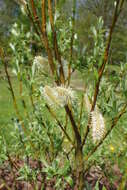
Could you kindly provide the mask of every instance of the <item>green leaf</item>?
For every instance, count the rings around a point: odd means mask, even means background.
[[[61,179],[59,179],[61,178],[57,179],[55,186],[56,188],[59,187],[60,187],[61,183]]]
[[[97,69],[94,69],[94,75],[96,79],[97,81],[98,79],[98,73]]]
[[[66,176],[65,179],[68,184],[72,187],[73,185],[73,180],[70,176]]]
[[[103,185],[103,189],[101,190],[106,190],[106,189]]]
[[[97,181],[96,183],[95,190],[99,190],[99,182]]]
[[[93,27],[91,28],[93,33],[96,38],[97,36],[97,32],[95,27]]]

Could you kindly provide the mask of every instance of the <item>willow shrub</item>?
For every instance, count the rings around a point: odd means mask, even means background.
[[[16,97],[8,70],[8,65],[5,59],[5,54],[1,48],[1,58],[4,65],[6,74],[16,113],[13,120],[13,129],[8,138],[12,139],[8,141],[6,135],[1,135],[0,142],[1,148],[1,162],[8,159],[8,155],[17,156],[23,159],[30,158],[34,159],[43,164],[43,170],[32,170],[27,161],[23,168],[19,170],[20,175],[19,180],[23,179],[29,181],[33,180],[36,185],[37,175],[39,172],[46,175],[46,181],[56,178],[55,189],[64,189],[68,183],[74,189],[84,189],[86,184],[85,175],[87,171],[91,168],[93,164],[98,165],[104,168],[110,157],[113,163],[114,153],[117,157],[120,152],[124,155],[125,151],[126,143],[125,139],[126,135],[126,110],[127,104],[126,100],[127,96],[126,81],[126,63],[120,63],[121,66],[111,66],[109,54],[113,31],[123,6],[124,1],[116,1],[114,5],[114,11],[112,18],[111,27],[106,31],[103,30],[103,19],[99,18],[96,26],[91,27],[90,39],[93,47],[88,54],[86,43],[81,51],[79,47],[75,24],[77,17],[76,11],[77,5],[75,0],[72,2],[72,16],[65,21],[59,3],[43,0],[36,3],[32,0],[28,3],[25,1],[20,1],[23,17],[28,22],[19,21],[12,26],[11,33],[11,40],[9,45],[11,49],[11,62],[13,74],[15,74],[19,82],[19,90],[21,102],[24,110],[21,114],[19,110]],[[83,84],[82,88],[79,93],[76,77],[79,77]],[[114,144],[119,140],[119,148]],[[26,96],[29,98],[30,106],[26,100]],[[72,77],[74,84],[72,88]]]

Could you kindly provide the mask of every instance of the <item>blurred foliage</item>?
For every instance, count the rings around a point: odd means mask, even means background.
[[[97,19],[101,16],[104,22],[105,36],[107,36],[109,29],[111,25],[112,15],[112,13],[114,9],[115,0],[110,1],[108,0],[92,0],[94,1],[89,0],[83,1],[84,0],[79,0],[77,3],[77,8],[76,15],[77,13],[76,20],[76,26],[75,28],[78,35],[79,42],[79,46],[81,50],[81,52],[83,48],[87,48],[87,51],[90,51],[93,46],[91,38],[91,25],[97,26]],[[119,18],[113,37],[112,46],[112,50],[110,54],[110,58],[109,61],[113,64],[118,64],[124,59],[125,59],[127,53],[126,48],[127,38],[125,34],[127,33],[127,2],[125,2],[123,10]],[[68,1],[70,2],[66,2],[63,6],[63,13],[64,15],[67,20],[71,15],[71,11],[70,13],[72,1]],[[118,53],[116,54],[115,55],[116,48]],[[85,65],[85,62],[82,63]]]
[[[11,28],[11,24],[16,20],[17,20],[18,12],[19,14],[19,9],[17,5],[14,1],[4,0],[0,0],[0,27],[1,25],[0,30],[0,44],[7,46],[7,42],[9,37],[9,29]]]

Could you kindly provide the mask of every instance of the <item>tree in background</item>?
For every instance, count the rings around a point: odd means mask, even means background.
[[[100,0],[96,0],[90,1],[92,0],[88,0],[84,1],[80,1],[78,10],[79,18],[77,21],[77,31],[79,36],[81,47],[82,45],[83,48],[84,44],[89,44],[87,49],[91,48],[91,42],[90,38],[88,38],[90,31],[91,25],[96,25],[97,21],[97,18],[101,16],[103,18],[104,24],[105,35],[107,36],[107,34],[109,31],[110,26],[111,22],[112,11],[113,11],[116,1]],[[110,60],[111,64],[120,64],[120,61],[122,61],[126,59],[126,53],[127,53],[126,49],[127,37],[123,34],[127,33],[127,2],[125,2],[122,14],[121,14],[117,23],[117,26],[113,35],[112,48],[112,50],[110,54]],[[115,52],[117,48],[117,50],[118,54],[116,56]]]
[[[7,45],[10,32],[9,31],[11,27],[11,24],[13,24],[17,17],[19,12],[19,9],[17,5],[14,1],[4,0],[0,0],[0,43]]]

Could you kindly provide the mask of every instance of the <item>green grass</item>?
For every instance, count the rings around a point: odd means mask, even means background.
[[[13,104],[11,93],[8,87],[9,87],[7,81],[2,79],[0,79],[0,127],[5,127],[12,122],[11,120],[16,117],[16,115]],[[19,83],[16,78],[13,78],[11,79],[13,87],[17,102],[19,110],[21,114],[22,116],[23,114],[23,108],[21,102],[21,100],[19,92]],[[28,100],[27,94],[25,98],[27,100]],[[27,102],[27,104],[29,104],[28,101]],[[26,89],[25,90],[26,92]]]

